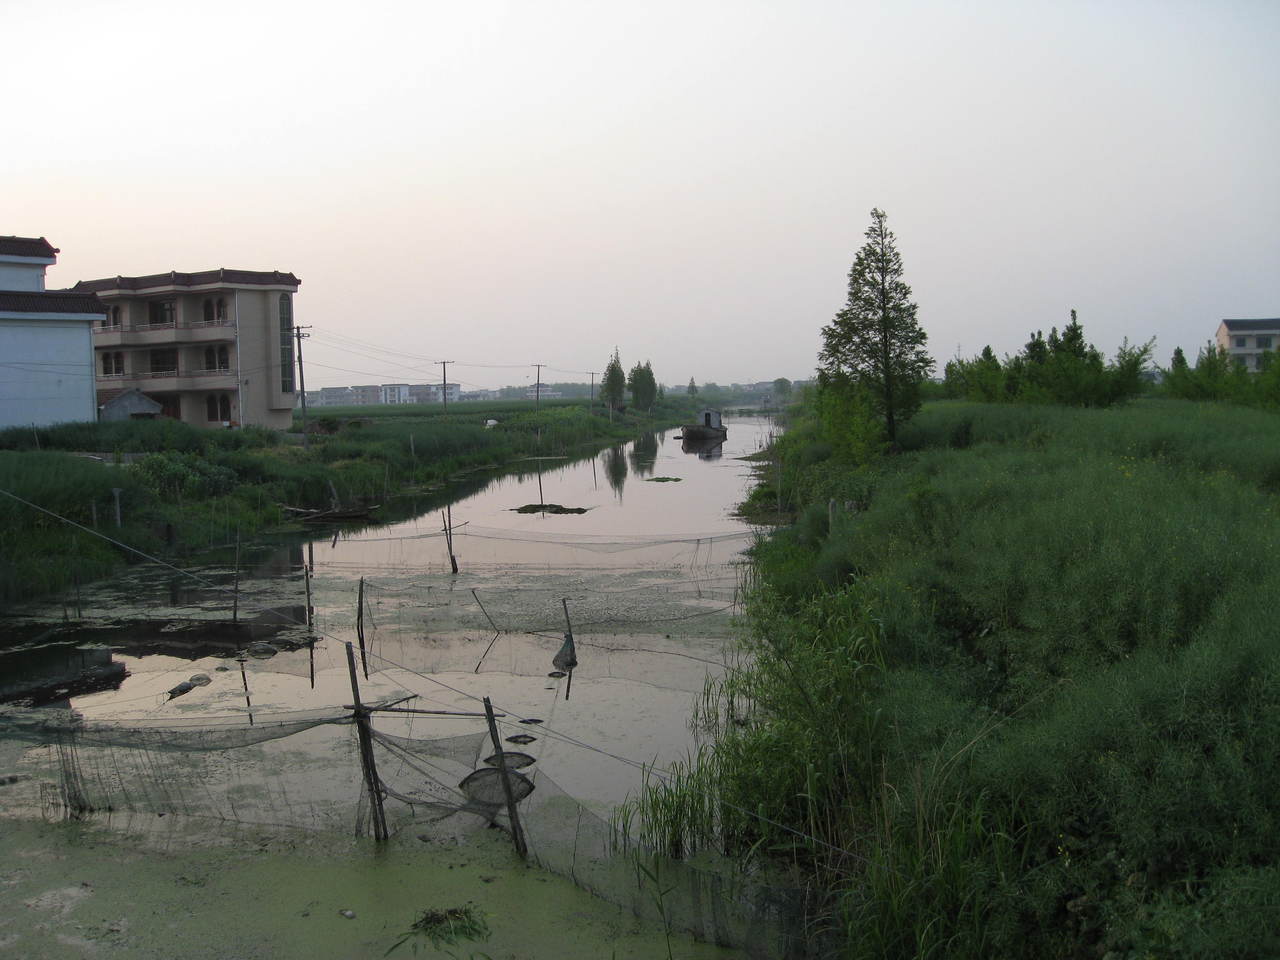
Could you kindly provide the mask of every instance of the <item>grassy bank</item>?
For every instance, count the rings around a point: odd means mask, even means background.
[[[1280,952],[1280,766],[1273,747],[1280,726],[1280,645],[1275,644],[1274,603],[1280,577],[1272,560],[1280,534],[1280,419],[1258,412],[1163,400],[1107,411],[952,403],[927,407],[901,436],[903,454],[854,460],[815,423],[802,421],[779,443],[781,497],[795,521],[756,548],[749,622],[753,663],[710,692],[703,720],[721,732],[717,750],[641,802],[656,811],[651,839],[681,853],[707,844],[784,863],[831,894],[830,921],[850,957],[1266,957]],[[766,488],[759,499],[776,503],[780,491]]]
[[[688,416],[688,403],[678,399],[658,403],[651,414],[620,413],[611,420],[598,403],[593,414],[582,400],[545,404],[537,411],[531,402],[458,405],[446,415],[439,406],[351,408],[311,417],[314,431],[305,450],[300,437],[251,428],[239,431],[203,430],[170,420],[67,425],[0,431],[0,488],[25,502],[0,496],[0,604],[61,591],[108,574],[129,558],[128,552],[54,517],[63,517],[150,554],[183,555],[281,522],[283,505],[307,508],[329,507],[334,493],[343,505],[383,503],[400,489],[435,484],[462,471],[507,465],[524,457],[583,454],[603,444],[633,439],[644,431],[680,422]],[[114,488],[119,490],[121,526],[116,524]],[[96,458],[72,455],[71,451],[96,452]]]

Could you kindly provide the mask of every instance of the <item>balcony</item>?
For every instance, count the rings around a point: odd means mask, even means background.
[[[201,368],[174,369],[132,372],[124,374],[106,375],[98,374],[97,379],[99,387],[108,386],[115,388],[136,388],[146,393],[163,393],[183,391],[211,391],[234,390],[237,386],[237,376],[234,370],[223,368]]]
[[[94,328],[95,346],[100,347],[124,346],[129,347],[192,344],[234,341],[236,333],[234,325],[227,321],[195,322],[142,323]]]

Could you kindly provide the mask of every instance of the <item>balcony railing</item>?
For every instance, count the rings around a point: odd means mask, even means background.
[[[179,322],[173,321],[152,323],[148,322],[99,326],[95,326],[93,331],[97,334],[112,333],[149,332],[168,329],[185,330],[205,329],[222,326],[233,326],[229,320],[224,320],[202,321],[187,321]]]

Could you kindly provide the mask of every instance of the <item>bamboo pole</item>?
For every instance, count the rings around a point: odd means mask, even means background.
[[[370,799],[375,841],[384,843],[389,837],[383,804],[383,796],[376,768],[370,729],[369,712],[361,703],[353,648],[351,642],[345,643],[354,705],[353,709],[361,755],[362,768]]]
[[[240,556],[240,534],[238,526],[237,528],[233,577],[233,623],[238,622],[238,602],[239,580]]]
[[[367,664],[366,644],[364,630],[365,578],[361,577],[359,582],[356,618],[356,629],[361,655],[362,671],[365,679],[369,680]]]
[[[304,576],[306,596],[306,625],[310,631],[313,626],[313,610],[312,601],[311,578],[310,571],[304,564]]]
[[[528,853],[518,814],[517,805],[510,781],[503,746],[498,735],[494,712],[489,697],[483,699],[491,739],[497,756],[499,771],[507,804],[513,840],[517,852],[522,859],[527,859]]]

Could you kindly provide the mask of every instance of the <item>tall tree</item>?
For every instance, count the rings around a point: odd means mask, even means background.
[[[613,420],[613,412],[622,403],[626,387],[626,377],[622,366],[617,348],[606,366],[601,382],[600,393],[602,400],[610,410],[610,420]]]
[[[698,388],[693,377],[691,377],[687,389],[687,394],[691,397],[695,397],[698,393]]]
[[[924,348],[928,338],[916,319],[917,306],[911,300],[911,289],[902,279],[903,267],[895,236],[886,226],[886,214],[873,208],[864,246],[857,253],[848,277],[848,296],[846,305],[822,331],[824,344],[820,356],[821,369],[830,374],[845,373],[866,391],[878,416],[883,419],[887,440],[895,442],[897,426],[916,412],[920,406],[919,386],[934,365]]]
[[[630,371],[627,382],[627,386],[631,393],[635,404],[639,408],[650,412],[657,393],[657,383],[648,360],[642,365],[637,363]]]

